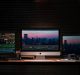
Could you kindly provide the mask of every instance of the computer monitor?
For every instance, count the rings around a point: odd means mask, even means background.
[[[80,55],[80,36],[78,35],[71,35],[73,36],[67,35],[69,36],[63,36],[63,54],[66,55],[71,54]]]
[[[0,32],[0,58],[2,59],[6,58],[10,58],[14,56],[13,55],[16,53],[15,46],[15,33],[7,32]]]
[[[36,59],[40,59],[38,58],[44,59],[46,55],[47,56],[60,56],[60,51],[59,46],[60,48],[60,43],[59,30],[53,29],[54,30],[50,29],[52,30],[47,29],[41,30],[37,29],[33,30],[34,29],[29,30],[31,29],[27,30],[26,28],[26,30],[22,30],[22,37],[21,35],[22,41],[22,45],[21,43],[22,47],[21,52],[21,57],[24,57],[28,55],[32,55],[36,56]]]

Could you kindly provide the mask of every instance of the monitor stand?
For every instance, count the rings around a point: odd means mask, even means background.
[[[36,56],[36,58],[34,59],[39,60],[45,60],[45,56]]]

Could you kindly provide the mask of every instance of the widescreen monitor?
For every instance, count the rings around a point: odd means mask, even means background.
[[[0,57],[3,57],[7,58],[6,55],[8,56],[10,54],[15,54],[16,53],[15,48],[15,33],[5,32],[0,32]],[[3,55],[4,55],[5,56],[3,56]]]
[[[21,56],[31,55],[40,56],[60,56],[60,51],[59,47],[60,41],[59,34],[59,30],[22,30],[22,43]]]
[[[67,55],[69,54],[73,54],[80,55],[80,36],[63,36],[63,53]]]

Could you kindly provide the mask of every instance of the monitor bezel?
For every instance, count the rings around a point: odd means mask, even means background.
[[[17,41],[16,35],[16,31],[6,30],[2,31],[1,29],[0,33],[14,33],[15,35],[15,48],[14,52],[6,53],[8,52],[2,53],[0,53],[0,57],[2,55],[6,56],[4,55],[10,55],[14,56],[16,53],[16,39]]]
[[[22,29],[21,32],[21,37],[20,35],[21,41],[20,45],[21,47],[21,52],[60,52],[60,46],[61,42],[60,39],[61,41],[60,33],[60,29],[58,29],[48,28],[50,29],[46,28],[47,29],[41,28],[42,29],[38,28],[34,28],[36,29],[30,28],[31,29],[27,28],[29,29]],[[58,30],[59,32],[59,45],[58,50],[25,50],[27,51],[23,50],[22,49],[22,30]]]

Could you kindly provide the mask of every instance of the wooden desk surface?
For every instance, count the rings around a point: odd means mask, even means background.
[[[50,59],[41,60],[29,59],[22,60],[24,59],[20,60],[1,60],[0,62],[80,62],[80,60],[74,60],[62,59],[54,59],[56,60]]]

